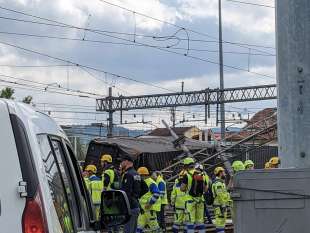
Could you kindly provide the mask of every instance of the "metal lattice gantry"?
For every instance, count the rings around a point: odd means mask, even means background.
[[[276,99],[277,95],[277,90],[276,85],[262,85],[260,86],[253,86],[230,88],[226,88],[222,90],[218,89],[207,89],[199,91],[182,92],[162,94],[145,95],[137,96],[123,96],[115,97],[111,96],[101,99],[97,99],[97,111],[104,111],[108,112],[121,111],[144,109],[175,107],[219,104],[223,101],[226,103],[254,101]],[[222,99],[222,94],[224,98]]]

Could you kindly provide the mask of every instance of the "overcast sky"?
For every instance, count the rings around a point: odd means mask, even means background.
[[[216,41],[218,37],[218,19],[217,0],[109,0],[105,1],[93,0],[0,0],[0,71],[1,87],[8,85],[15,87],[17,100],[27,95],[32,95],[37,106],[44,109],[43,103],[90,106],[88,107],[73,107],[45,105],[45,110],[52,110],[51,114],[61,123],[79,123],[106,119],[106,115],[54,112],[63,110],[72,111],[95,111],[95,98],[84,98],[45,92],[29,90],[31,84],[44,89],[46,86],[48,91],[65,91],[56,89],[56,85],[67,88],[106,96],[108,85],[114,86],[114,95],[126,95],[167,92],[167,89],[177,91],[181,90],[181,81],[185,82],[185,91],[219,87],[219,83],[218,60],[218,45]],[[242,70],[225,68],[225,87],[232,87],[275,83],[275,17],[273,8],[245,5],[223,0],[223,36],[225,41],[250,45],[224,44],[224,65],[241,68]],[[47,67],[9,67],[5,66],[34,66],[66,65],[70,64],[2,44],[7,43],[46,54],[54,57],[106,71],[115,74],[151,84],[162,88],[153,87],[104,73],[73,66]],[[233,106],[240,108],[243,113],[247,113],[246,107],[251,114],[256,109],[275,105],[274,101],[257,103],[241,103]],[[165,111],[152,112],[152,116],[148,112],[144,118],[158,123],[161,118],[169,119]],[[185,111],[191,119],[195,113],[199,115],[202,108],[183,108],[178,113],[178,117],[182,117]],[[5,8],[49,19],[59,22],[52,22],[9,11]],[[253,2],[273,6],[274,0],[250,0]],[[89,30],[80,30],[75,27],[100,30],[100,34]],[[75,40],[62,40],[54,38],[45,38],[41,36],[69,38]],[[113,3],[136,12],[131,12],[107,3]],[[143,119],[138,116],[134,119],[132,115],[128,115],[128,121]],[[17,86],[3,81],[14,81],[24,85]],[[27,82],[25,80],[49,84],[49,86]],[[139,13],[161,20],[156,20],[142,16]],[[245,71],[247,70],[264,75],[256,75]],[[256,47],[252,45],[259,45],[265,47]],[[175,28],[172,24],[181,26]],[[70,28],[64,24],[74,26]],[[229,111],[234,109],[228,106]]]

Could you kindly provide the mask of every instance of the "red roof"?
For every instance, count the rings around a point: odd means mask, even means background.
[[[154,130],[149,133],[150,136],[171,136],[170,131],[166,128],[158,128]],[[196,128],[192,126],[193,127],[176,127],[171,129],[179,136],[182,136],[183,135],[188,131],[193,128]]]

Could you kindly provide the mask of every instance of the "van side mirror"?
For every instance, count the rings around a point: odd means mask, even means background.
[[[128,199],[128,198],[125,192],[118,190],[112,190],[108,191],[102,191],[101,198],[101,202],[100,211],[101,215],[100,219],[100,223],[102,227],[107,228],[122,225],[128,222],[130,218],[131,213],[130,212],[130,205]]]

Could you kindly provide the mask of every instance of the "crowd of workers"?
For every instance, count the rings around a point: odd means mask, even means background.
[[[114,168],[111,155],[106,154],[101,156],[101,165],[103,172],[101,177],[97,176],[97,169],[95,165],[87,165],[85,169],[84,177],[86,185],[91,195],[93,203],[96,209],[97,218],[99,216],[99,212],[102,190],[119,189],[123,190],[127,195],[130,203],[131,213],[130,221],[124,226],[123,233],[129,233],[158,232],[166,232],[165,215],[165,207],[169,204],[168,199],[167,185],[162,174],[158,171],[151,172],[145,167],[141,167],[136,171],[133,165],[133,160],[129,157],[125,157],[121,163],[119,169]],[[189,157],[183,160],[183,166],[181,171],[175,181],[170,196],[170,205],[174,211],[174,220],[172,228],[173,233],[183,232],[190,233],[198,232],[202,233],[206,232],[205,217],[207,217],[209,224],[214,224],[218,233],[224,233],[228,212],[232,206],[232,201],[230,197],[230,189],[232,189],[232,183],[233,174],[230,175],[230,179],[227,183],[226,170],[222,167],[215,167],[212,179],[207,174],[202,164],[196,163],[193,158]],[[244,162],[237,160],[232,163],[232,168],[234,174],[243,170],[251,170],[255,168],[254,162],[248,159]],[[280,163],[279,157],[272,157],[265,165],[265,169],[277,168]],[[213,206],[215,219],[212,221],[207,206]],[[109,232],[119,232],[116,227]]]

